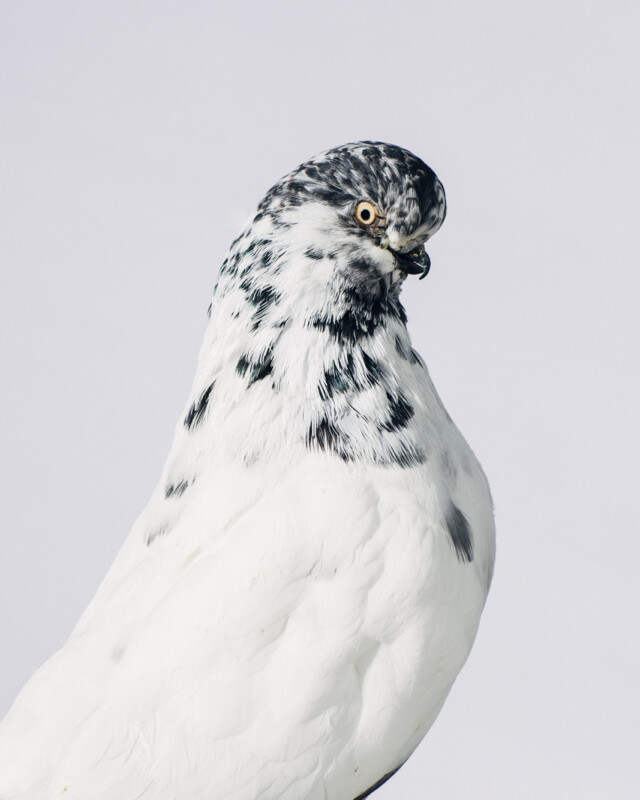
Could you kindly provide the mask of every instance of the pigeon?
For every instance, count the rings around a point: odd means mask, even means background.
[[[440,228],[446,213],[445,190],[433,171],[410,151],[384,143],[363,141],[327,150],[293,170],[268,191],[220,266],[194,383],[157,488],[67,643],[30,678],[0,727],[0,799],[10,800],[362,800],[382,784],[408,759],[433,723],[472,647],[491,581],[495,554],[494,508],[483,469],[444,408],[421,356],[412,348],[399,292],[410,275],[425,277],[431,264],[423,244]]]

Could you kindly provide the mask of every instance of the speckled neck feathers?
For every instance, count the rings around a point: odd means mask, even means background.
[[[439,406],[424,367],[411,348],[399,295],[404,276],[378,237],[354,222],[354,205],[365,197],[385,212],[389,231],[407,248],[427,239],[444,218],[444,195],[434,173],[413,155],[392,146],[363,143],[326,152],[289,174],[269,191],[244,231],[233,243],[222,265],[210,309],[210,323],[201,354],[195,388],[183,421],[186,435],[209,427],[209,446],[212,436],[249,460],[264,457],[285,446],[328,451],[345,460],[412,466],[426,460],[430,430],[426,405]]]

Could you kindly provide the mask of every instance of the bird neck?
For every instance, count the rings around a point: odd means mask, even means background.
[[[381,274],[356,253],[307,249],[295,251],[295,241],[250,229],[234,243],[222,267],[210,309],[210,317],[192,393],[176,438],[175,450],[191,452],[190,459],[241,458],[248,462],[272,457],[276,453],[324,452],[348,462],[364,461],[384,465],[414,466],[426,460],[431,434],[428,407],[438,412],[439,402],[423,363],[411,348],[405,313],[398,296],[400,285]],[[368,270],[369,279],[363,280],[362,270]]]
[[[249,333],[250,323],[240,315],[211,321],[202,350],[193,391],[179,429],[180,449],[198,449],[196,460],[202,462],[218,454],[221,459],[241,458],[250,463],[284,453],[323,452],[349,462],[365,461],[382,465],[412,466],[425,462],[430,447],[426,409],[432,388],[426,369],[411,347],[405,323],[393,312],[382,313],[371,333],[353,334],[370,323],[363,318],[311,320],[293,316],[284,327],[262,330],[258,343]]]

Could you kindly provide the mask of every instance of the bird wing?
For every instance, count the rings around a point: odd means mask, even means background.
[[[414,470],[415,492],[408,471],[337,466],[334,458],[312,453],[284,478],[259,491],[260,476],[242,475],[242,490],[224,506],[225,485],[240,479],[227,473],[217,482],[201,480],[179,525],[147,546],[136,528],[67,645],[39,670],[20,695],[0,731],[0,762],[10,764],[0,780],[0,797],[124,800],[174,798],[173,784],[192,791],[180,797],[241,798],[321,798],[332,778],[355,797],[407,758],[438,711],[473,641],[483,588],[459,562],[448,540],[422,467]],[[400,723],[390,725],[399,704],[407,704]],[[239,494],[245,499],[240,511],[231,512]]]

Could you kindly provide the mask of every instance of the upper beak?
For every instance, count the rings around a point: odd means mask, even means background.
[[[428,274],[431,264],[430,259],[423,244],[405,253],[400,253],[390,248],[390,252],[394,255],[397,267],[406,274],[419,274],[421,280]]]

